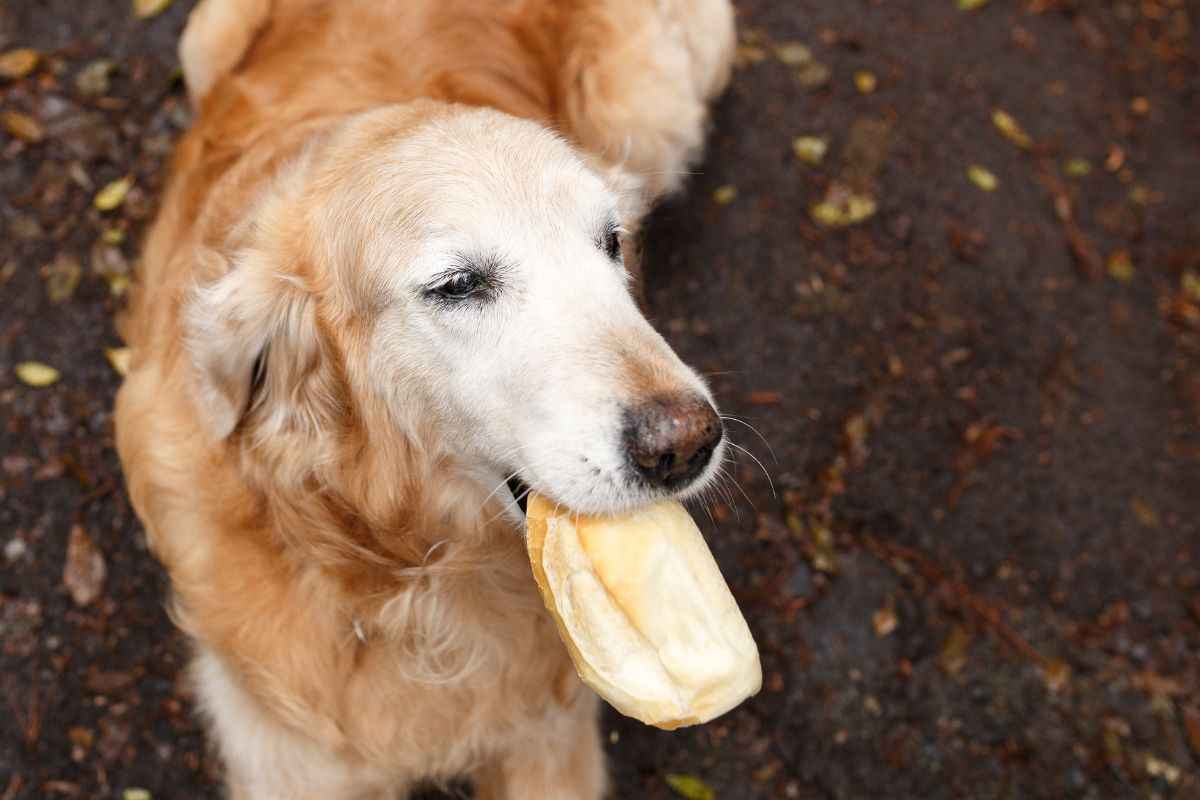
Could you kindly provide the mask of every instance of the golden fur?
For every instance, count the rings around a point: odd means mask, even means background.
[[[145,248],[142,273],[123,331],[135,355],[115,411],[118,445],[132,499],[172,580],[176,621],[198,644],[195,673],[236,798],[400,798],[416,781],[470,774],[485,798],[599,798],[605,782],[594,695],[583,691],[540,601],[519,536],[496,502],[448,456],[435,421],[398,416],[366,387],[371,287],[339,272],[310,224],[312,210],[336,207],[336,189],[384,143],[465,105],[489,107],[555,129],[611,179],[641,191],[624,194],[648,202],[673,189],[702,142],[705,103],[725,85],[732,41],[732,17],[726,0],[203,0],[190,21],[180,49],[198,120],[178,146],[169,190]],[[624,370],[631,380],[663,385],[670,370],[633,358]],[[277,342],[255,388],[244,381],[267,338]],[[232,293],[220,281],[236,267],[247,276]],[[630,200],[625,225],[636,224],[640,204]]]

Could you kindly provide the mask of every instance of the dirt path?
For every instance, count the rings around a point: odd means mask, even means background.
[[[657,323],[686,357],[709,374],[724,408],[759,430],[732,423],[736,440],[764,462],[775,489],[748,457],[705,528],[763,648],[767,681],[762,696],[706,728],[668,734],[605,718],[619,798],[673,798],[667,775],[695,776],[726,800],[769,798],[1025,798],[1200,797],[1200,15],[1196,0],[995,0],[969,11],[962,0],[742,0],[742,65],[718,113],[709,157],[685,196],[660,209],[647,230],[648,304]],[[161,609],[166,586],[124,497],[111,440],[109,407],[118,378],[106,360],[121,288],[163,180],[163,161],[187,119],[172,49],[189,4],[180,0],[151,21],[134,20],[125,1],[10,0],[0,7],[0,53],[29,46],[43,55],[29,76],[0,80],[0,768],[0,798],[118,797],[137,786],[157,799],[216,797],[215,772],[179,672],[187,651]],[[51,387],[31,389],[13,371],[24,361],[46,362],[62,374]],[[93,207],[98,189],[129,175],[133,186],[113,211]]]

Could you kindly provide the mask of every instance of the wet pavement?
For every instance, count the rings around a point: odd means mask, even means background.
[[[743,454],[721,495],[697,514],[761,645],[766,679],[763,694],[709,726],[666,734],[608,714],[604,721],[618,798],[673,798],[688,784],[722,798],[1200,798],[1200,2],[996,0],[971,10],[969,0],[743,0],[738,72],[717,112],[708,155],[684,195],[662,206],[645,231],[646,302],[652,318],[684,356],[708,375]],[[111,434],[113,319],[164,180],[163,162],[188,119],[173,49],[189,3],[139,21],[125,2],[8,0],[0,9],[0,54],[33,47],[39,60],[1,59],[0,130],[0,782],[0,798],[117,798],[136,786],[156,799],[217,797],[218,764],[208,752],[180,671],[188,651],[162,610],[166,585],[124,496]],[[105,212],[93,202],[100,189],[128,176]],[[48,377],[25,362],[53,366],[59,379],[43,388],[26,385]]]

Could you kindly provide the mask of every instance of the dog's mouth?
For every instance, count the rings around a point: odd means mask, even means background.
[[[515,500],[518,507],[523,515],[527,514],[528,495],[532,489],[518,478],[514,477],[508,479],[507,484]]]

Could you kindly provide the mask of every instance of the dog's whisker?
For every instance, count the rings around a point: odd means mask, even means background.
[[[502,510],[484,523],[485,527],[503,516],[515,506],[519,506],[520,501],[524,499],[533,491],[532,488],[526,488],[519,496],[515,496],[513,500],[506,504]]]
[[[519,471],[520,470],[513,472],[499,482],[495,488],[488,494],[480,504],[479,510],[482,511],[487,505],[487,504],[496,494],[502,488],[507,486],[509,482],[516,477]]]
[[[773,497],[777,497],[773,481],[768,471],[761,461],[751,452],[745,448],[731,441],[727,443],[732,447],[750,457],[759,467],[768,481]]]
[[[779,464],[778,459],[771,445],[764,435],[753,425],[747,421],[733,415],[721,414],[719,418],[743,425],[753,432],[763,443],[767,448],[774,463]]]

